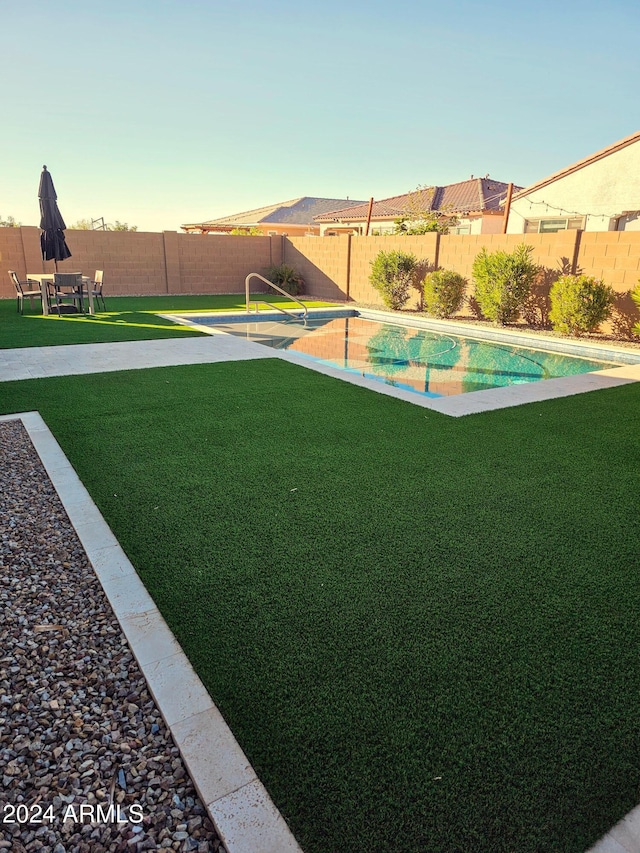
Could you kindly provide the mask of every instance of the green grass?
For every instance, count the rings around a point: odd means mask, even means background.
[[[237,294],[222,295],[138,297],[106,297],[107,312],[98,312],[94,315],[50,315],[46,317],[36,311],[31,312],[28,300],[25,301],[25,315],[17,314],[15,300],[0,300],[0,348],[18,348],[25,347],[186,337],[203,334],[190,328],[176,324],[157,316],[156,312],[167,313],[175,312],[186,313],[191,311],[244,310],[245,306],[244,296]],[[275,293],[267,297],[269,301],[295,310],[296,304]],[[310,307],[328,304],[304,299],[305,304]]]
[[[3,411],[40,410],[86,484],[306,852],[394,850],[403,853],[582,853],[637,803],[640,757],[637,708],[640,691],[640,524],[637,505],[640,415],[640,385],[623,387],[454,420],[275,359],[2,384]]]

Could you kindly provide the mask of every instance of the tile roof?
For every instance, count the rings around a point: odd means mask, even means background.
[[[372,219],[393,218],[416,212],[436,211],[456,213],[478,212],[488,210],[499,211],[507,192],[508,184],[487,177],[471,179],[451,185],[431,187],[373,202]],[[320,222],[329,222],[343,220],[359,220],[367,218],[369,202],[334,210],[315,217]],[[519,185],[513,189],[517,191],[522,189]]]
[[[219,226],[252,226],[264,223],[293,224],[306,225],[312,224],[315,217],[337,207],[352,203],[349,199],[331,199],[311,197],[301,197],[295,199],[199,223],[181,225],[182,228],[212,227]]]
[[[567,167],[554,173],[543,179],[527,187],[521,189],[518,193],[514,194],[513,198],[523,197],[591,164],[630,145],[640,141],[640,130],[630,135]]]

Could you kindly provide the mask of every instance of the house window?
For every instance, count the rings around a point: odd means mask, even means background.
[[[450,226],[448,233],[451,235],[465,235],[471,233],[471,227],[469,223],[465,224],[461,224],[454,226]]]
[[[534,219],[525,221],[524,233],[554,233],[564,230],[576,230],[584,228],[584,217],[566,217],[564,218]]]

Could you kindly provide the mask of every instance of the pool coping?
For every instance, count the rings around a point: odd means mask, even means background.
[[[178,748],[199,796],[228,853],[302,853],[301,849],[188,659],[111,530],[55,438],[37,411],[0,415],[0,422],[18,420],[22,422],[76,532],[142,672],[155,702]]]
[[[541,338],[523,333],[500,329],[476,330],[459,323],[410,316],[405,318],[393,313],[373,309],[317,308],[308,311],[310,317],[335,317],[354,316],[418,328],[423,328],[471,338],[526,347],[613,362],[618,359],[619,366],[608,367],[599,371],[436,398],[424,397],[412,391],[355,373],[339,369],[327,363],[307,358],[291,350],[269,350],[271,356],[341,380],[448,416],[459,417],[601,390],[640,381],[640,354],[620,347],[607,347],[589,342],[566,341],[558,338]],[[187,316],[166,314],[159,315],[180,324],[190,326],[209,335],[228,335],[222,330],[197,322],[198,317],[220,317],[220,325],[232,321],[249,321],[263,322],[282,319],[282,313],[262,311],[257,314],[237,311],[201,312]],[[605,353],[613,354],[615,358],[605,358]]]

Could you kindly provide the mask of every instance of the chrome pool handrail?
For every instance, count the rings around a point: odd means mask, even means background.
[[[245,279],[246,312],[250,314],[250,299],[249,282],[251,278],[256,277],[283,295],[300,305],[303,310],[302,318],[306,320],[308,312],[307,306],[294,296],[288,293],[283,289],[258,273],[250,273]],[[264,304],[281,312],[297,320],[301,319],[299,315],[271,303],[265,300],[258,299],[253,301],[258,314],[258,304]]]

